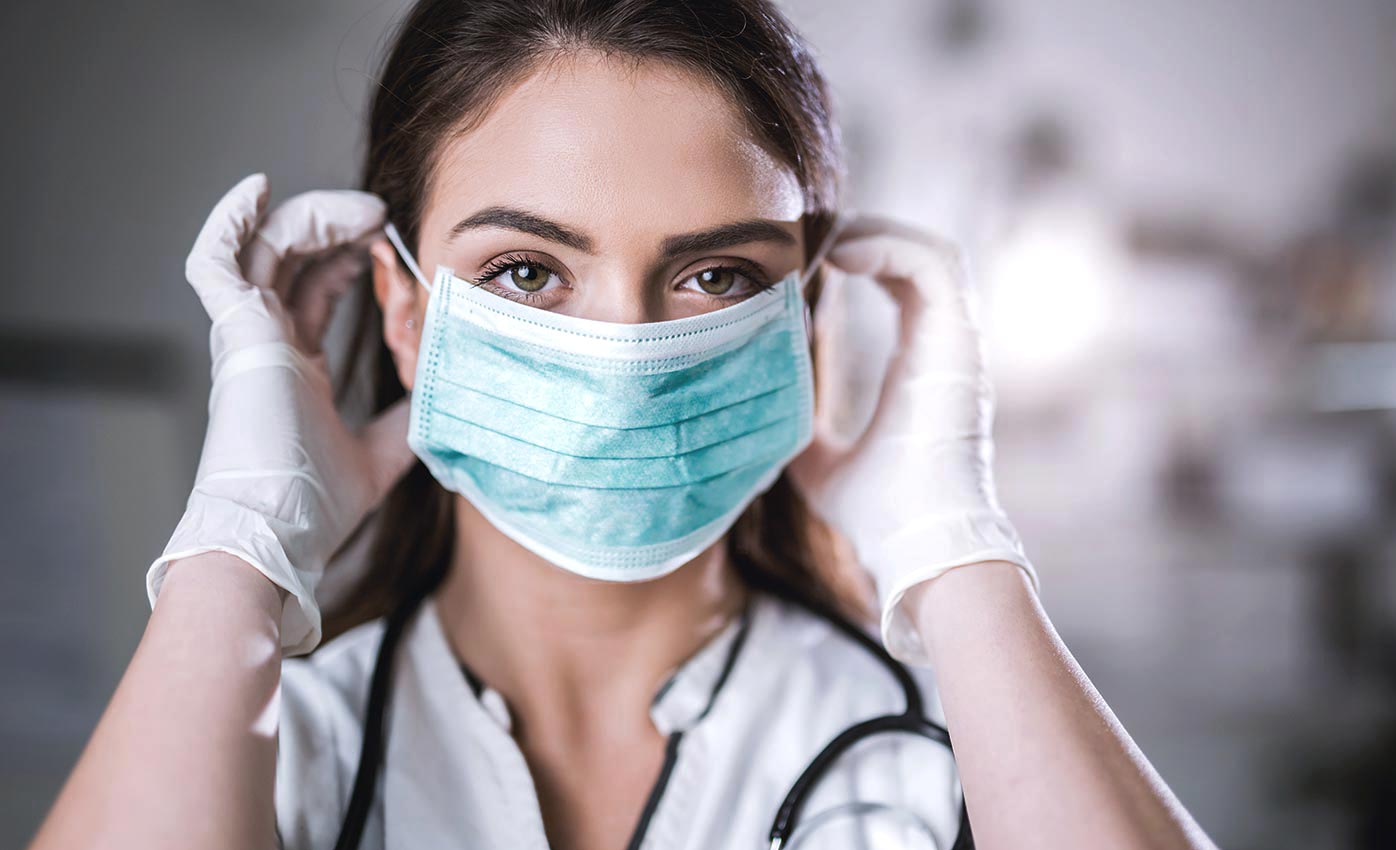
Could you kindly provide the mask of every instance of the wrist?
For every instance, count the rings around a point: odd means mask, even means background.
[[[215,580],[200,567],[219,562],[223,573],[245,577],[227,588],[229,592],[247,596],[263,606],[276,605],[278,612],[279,633],[286,655],[298,655],[311,651],[320,641],[322,620],[314,592],[324,564],[307,535],[307,519],[295,526],[247,509],[235,501],[197,492],[175,530],[161,555],[146,572],[147,595],[154,608],[172,563],[183,560],[200,561],[193,570],[186,563],[177,571],[200,576],[199,587]],[[271,591],[258,581],[273,584]],[[221,557],[210,560],[212,552]]]
[[[1017,563],[992,559],[956,567],[908,589],[902,601],[922,640],[926,655],[933,660],[958,642],[974,638],[981,633],[993,632],[1005,620],[1031,612],[1038,604],[1037,592],[1028,571]]]
[[[225,600],[240,600],[258,612],[267,614],[279,625],[288,593],[245,560],[229,553],[213,550],[171,560],[165,566],[165,574],[161,583],[160,597],[163,598],[172,592],[178,595],[197,594]]]

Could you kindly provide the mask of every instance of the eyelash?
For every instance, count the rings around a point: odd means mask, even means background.
[[[557,270],[543,262],[515,254],[507,254],[493,260],[482,269],[479,275],[471,281],[473,286],[484,287],[495,293],[514,300],[528,303],[540,301],[544,296],[539,293],[519,292],[493,283],[494,279],[517,268],[526,266],[537,269],[549,275],[558,275]],[[743,300],[759,292],[772,288],[773,284],[767,280],[761,269],[754,264],[741,260],[734,262],[717,264],[701,268],[684,278],[684,281],[707,272],[732,272],[742,275],[751,285],[753,292],[740,295],[716,295],[699,292],[712,300],[734,302]]]

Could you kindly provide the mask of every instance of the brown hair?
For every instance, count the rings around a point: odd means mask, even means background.
[[[423,205],[444,140],[473,128],[507,89],[545,61],[579,49],[598,50],[622,60],[667,62],[713,82],[741,109],[753,133],[793,168],[805,197],[804,235],[811,252],[831,227],[843,177],[841,153],[827,88],[805,43],[769,0],[420,0],[401,22],[381,72],[371,110],[362,188],[385,199],[390,217],[409,246],[415,245]],[[434,589],[450,567],[454,534],[453,497],[418,462],[387,496],[374,523],[366,573],[324,620],[325,641],[357,624],[388,614],[407,598]],[[836,536],[812,514],[784,474],[738,518],[726,539],[729,560],[751,587],[793,589],[808,601],[863,619],[869,616],[866,595],[850,570],[843,569]],[[341,398],[360,371],[368,372],[372,410],[381,410],[405,394],[381,334],[382,316],[365,277],[358,294],[359,309]],[[812,306],[817,301],[821,280],[815,274],[808,296]]]

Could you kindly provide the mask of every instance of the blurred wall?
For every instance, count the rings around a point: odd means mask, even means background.
[[[1043,578],[1045,605],[1085,669],[1170,785],[1220,844],[1230,848],[1388,847],[1396,841],[1386,805],[1396,790],[1392,682],[1394,457],[1390,413],[1396,392],[1396,7],[1382,0],[1138,3],[935,0],[804,1],[785,5],[817,49],[834,86],[851,159],[851,202],[949,233],[969,247],[981,286],[999,395],[999,489]],[[10,194],[1,231],[9,277],[0,294],[0,541],[0,661],[7,679],[0,718],[0,843],[19,846],[32,835],[120,677],[148,614],[142,576],[177,520],[197,462],[207,393],[207,321],[182,276],[183,257],[212,202],[243,174],[267,171],[277,199],[308,188],[354,184],[369,73],[398,2],[9,4],[0,37],[11,119],[0,138]],[[848,287],[839,296],[874,359],[888,307]]]
[[[369,60],[398,5],[338,2],[158,2],[127,4],[57,2],[6,4],[0,34],[0,56],[8,94],[6,131],[0,135],[8,196],[1,235],[9,274],[0,294],[0,540],[5,541],[0,583],[0,659],[6,678],[0,716],[0,846],[23,846],[51,804],[137,644],[149,612],[142,577],[177,522],[194,475],[206,414],[208,378],[207,319],[183,277],[184,257],[213,202],[242,175],[265,170],[279,199],[309,188],[352,186],[357,174]]]

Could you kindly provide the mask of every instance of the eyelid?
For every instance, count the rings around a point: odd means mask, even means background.
[[[763,266],[753,261],[744,258],[732,257],[707,259],[699,263],[691,270],[679,278],[681,282],[709,270],[720,269],[727,269],[736,271],[746,276],[755,283],[761,285],[771,285],[772,279]]]
[[[738,301],[770,289],[774,286],[768,274],[756,262],[734,259],[715,261],[700,267],[682,277],[678,289],[691,291],[707,298],[723,301]],[[734,272],[747,281],[749,291],[734,295],[708,293],[699,288],[690,288],[685,285],[702,273],[710,270],[724,270]]]
[[[563,265],[545,257],[535,255],[530,249],[503,252],[480,265],[480,271],[475,276],[476,281],[488,273],[499,274],[511,265],[536,265],[567,280],[569,276],[565,271]],[[717,268],[731,268],[746,274],[755,281],[769,281],[771,277],[760,263],[742,257],[711,257],[698,262],[687,264],[688,271],[675,279],[680,282],[705,271]],[[495,271],[489,272],[492,267]]]
[[[470,281],[474,286],[493,290],[505,297],[530,300],[541,299],[554,290],[572,288],[561,268],[549,258],[537,256],[529,249],[504,252],[488,260]],[[774,284],[771,276],[761,264],[747,258],[730,256],[726,257],[710,257],[689,266],[689,270],[677,278],[676,290],[687,290],[706,298],[719,301],[738,301],[770,289]],[[700,286],[690,287],[686,285],[706,271],[730,271],[746,281],[745,289],[735,294],[716,294],[703,291]],[[523,265],[533,266],[559,279],[557,284],[532,291],[522,289],[499,279]]]
[[[526,251],[509,251],[492,258],[481,266],[481,270],[472,278],[472,282],[478,286],[485,282],[494,280],[513,269],[523,265],[536,266],[566,283],[566,279],[559,265],[549,260],[532,256]]]

